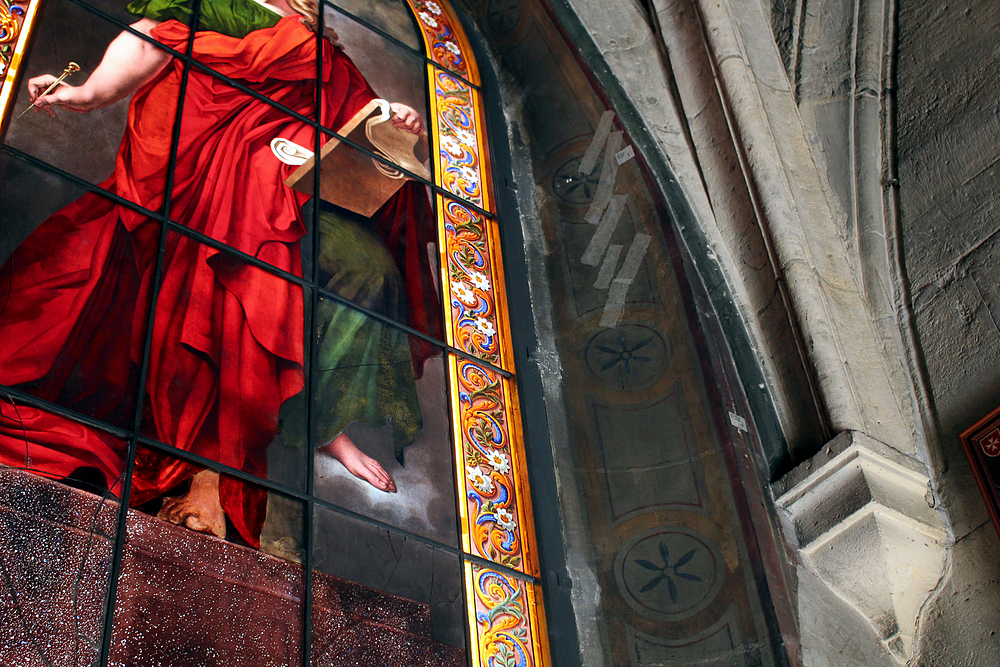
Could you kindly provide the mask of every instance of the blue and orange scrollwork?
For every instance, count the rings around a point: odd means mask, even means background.
[[[10,108],[12,103],[20,67],[28,37],[31,33],[38,7],[38,0],[0,0],[0,126],[4,127],[10,116]]]
[[[477,85],[479,83],[477,70],[469,58],[470,49],[467,41],[453,12],[446,2],[435,0],[409,0],[410,5],[419,22],[424,38],[428,57],[439,66],[453,72]]]
[[[516,382],[495,369],[513,372],[511,340],[500,255],[497,222],[479,211],[494,212],[478,72],[467,41],[450,6],[443,0],[408,0],[421,27],[430,64],[427,69],[431,96],[431,128],[437,141],[434,163],[436,182],[452,196],[437,194],[442,286],[444,292],[447,342],[473,358],[450,357],[449,363],[454,439],[464,551],[508,569],[492,569],[466,562],[466,576],[470,622],[474,635],[473,650],[477,667],[525,667],[545,664],[547,652],[542,628],[544,615],[537,583],[538,569],[525,468]]]
[[[479,141],[476,118],[477,114],[476,95],[472,87],[450,74],[437,69],[434,73],[435,94],[438,110],[438,132],[441,185],[450,192],[485,209],[489,205],[484,199],[482,171],[479,159]]]
[[[478,640],[473,646],[474,664],[484,667],[535,667],[544,664],[543,655],[539,650],[543,629],[539,598],[538,585],[469,563],[465,567],[469,583],[469,609],[474,612],[474,623]]]

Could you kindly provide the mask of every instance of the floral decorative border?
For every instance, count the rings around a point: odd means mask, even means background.
[[[485,224],[481,216],[459,202],[442,198],[440,202],[440,226],[444,231],[443,265],[446,307],[449,323],[449,343],[482,360],[509,370],[500,345],[501,334],[498,318],[497,296],[499,284],[492,258]]]
[[[441,186],[458,197],[490,210],[483,184],[483,166],[480,160],[478,122],[480,114],[478,94],[473,88],[450,73],[430,67],[434,86],[438,131],[436,135],[439,143],[437,158]]]
[[[28,39],[34,27],[40,0],[0,0],[0,139],[2,137],[10,118],[11,107],[20,73],[20,63],[23,58]]]
[[[407,0],[417,19],[423,33],[428,57],[441,67],[455,73],[476,85],[479,85],[478,72],[473,59],[465,54],[471,54],[471,50],[457,19],[448,3],[443,0]]]
[[[437,200],[442,284],[445,301],[446,338],[448,343],[493,366],[514,372],[497,223],[471,208],[470,203],[492,213],[489,164],[480,91],[466,81],[479,85],[478,73],[467,40],[446,0],[408,0],[423,31],[426,49],[433,64],[427,67],[431,96],[431,131],[438,141],[434,158],[435,181],[455,198],[438,193]],[[448,365],[452,399],[452,417],[464,552],[533,577],[538,576],[516,380],[470,359],[450,355]],[[473,664],[484,667],[533,667],[548,662],[539,584],[466,561],[466,586],[469,620],[473,633]]]
[[[5,0],[0,0],[0,74],[5,74],[15,54],[15,48],[26,13],[25,7],[21,4]]]
[[[531,520],[526,503],[526,490],[522,481],[523,460],[519,444],[513,437],[516,417],[506,408],[517,398],[513,394],[513,382],[469,360],[452,357],[450,367],[452,373],[453,417],[455,428],[457,465],[460,495],[463,500],[460,506],[463,529],[463,547],[468,552],[504,566],[532,575],[537,574],[537,564],[530,555]]]
[[[538,648],[544,643],[543,615],[540,606],[540,592],[538,584],[527,582],[475,564],[466,563],[467,592],[469,608],[475,617],[473,621],[479,641],[473,644],[473,664],[488,667],[537,667],[544,664],[544,659]]]

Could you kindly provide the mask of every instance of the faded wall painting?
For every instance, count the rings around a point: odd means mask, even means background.
[[[524,219],[533,310],[539,332],[538,365],[562,382],[551,381],[546,403],[562,531],[553,541],[564,550],[567,570],[558,574],[559,595],[577,623],[556,628],[565,638],[552,645],[557,659],[597,666],[725,665],[774,666],[790,664],[796,629],[787,611],[784,561],[759,474],[768,469],[719,324],[706,293],[718,285],[703,285],[678,229],[698,225],[683,201],[664,199],[669,188],[643,163],[641,137],[629,136],[629,105],[594,84],[595,50],[647,47],[635,33],[616,36],[618,47],[596,42],[578,26],[566,3],[541,0],[463,0],[470,13],[481,21],[509,83],[518,150],[531,158],[531,181],[517,184],[520,199],[529,187],[538,212]],[[672,104],[668,92],[652,86],[642,104]]]
[[[477,75],[457,21],[445,3],[391,0],[318,4],[307,0],[48,0],[6,7],[18,28],[36,11],[29,57],[15,71],[9,60],[1,99],[9,101],[0,167],[3,226],[0,315],[0,530],[6,570],[0,624],[14,640],[0,648],[2,664],[254,665],[483,664],[494,655],[513,665],[535,665],[544,651],[523,469],[499,267]]]

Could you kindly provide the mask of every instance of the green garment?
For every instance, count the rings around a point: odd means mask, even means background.
[[[402,463],[404,447],[412,443],[422,426],[408,337],[401,329],[386,325],[359,311],[327,298],[320,298],[317,315],[317,347],[314,362],[314,407],[316,415],[315,443],[327,444],[351,422],[360,422],[376,427],[389,423],[392,427],[396,458]],[[399,321],[406,320],[406,298],[405,285],[396,265],[381,239],[364,218],[343,210],[322,209],[321,213],[318,264],[321,284],[328,290],[369,309]]]
[[[408,338],[400,329],[386,325],[357,310],[327,298],[321,298],[316,315],[316,345],[313,369],[313,403],[316,413],[315,445],[329,444],[350,422],[361,422],[377,428],[391,423],[396,459],[403,464],[403,448],[413,442],[422,425]],[[402,276],[383,242],[365,218],[340,209],[323,207],[320,214],[320,247],[317,259],[321,286],[360,305],[401,322],[406,322],[406,293]],[[274,26],[282,17],[251,0],[201,0],[199,28],[241,38],[255,30]],[[160,21],[174,19],[189,24],[195,0],[135,0],[127,6],[130,13]]]
[[[251,0],[202,0],[200,8],[199,30],[218,32],[231,37],[242,38],[255,30],[272,27],[283,17]],[[194,6],[194,0],[134,0],[127,7],[128,13],[162,22],[171,19],[175,19],[186,25],[190,24]]]

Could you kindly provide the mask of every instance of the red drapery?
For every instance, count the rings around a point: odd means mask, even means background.
[[[266,472],[266,447],[275,435],[280,404],[303,389],[303,298],[299,287],[176,233],[169,235],[154,321],[144,424],[161,441],[263,477]],[[48,219],[17,249],[11,271],[12,292],[0,319],[0,384],[26,384],[36,395],[108,420],[127,413],[134,401],[135,367],[140,363],[159,232],[158,223],[95,194],[85,195]],[[187,85],[171,200],[171,218],[290,273],[301,274],[298,240],[306,233],[300,209],[306,198],[281,184],[291,169],[272,156],[269,142],[280,135],[308,148],[315,142],[311,127],[193,67]],[[315,115],[316,37],[294,16],[240,39],[209,32],[194,33],[193,56],[200,62],[309,118]],[[0,423],[0,462],[61,479],[82,466],[101,470],[112,490],[120,492],[121,443],[107,435],[34,408],[5,406]],[[171,137],[184,64],[176,60],[134,95],[114,174],[102,187],[154,211],[162,206]],[[419,231],[406,221],[429,220],[426,195],[408,186],[374,220],[413,289],[410,298],[411,324],[428,333],[441,335],[435,296],[428,277],[426,254],[427,230]],[[365,80],[344,53],[324,42],[321,121],[328,127],[338,128],[375,96]],[[264,490],[223,475],[220,496],[227,515],[246,542],[257,545],[267,503]],[[142,449],[133,478],[132,504],[151,500],[190,476],[192,465]],[[152,31],[160,42],[183,52],[189,29],[169,20]],[[428,352],[417,349],[415,359],[419,368]]]

